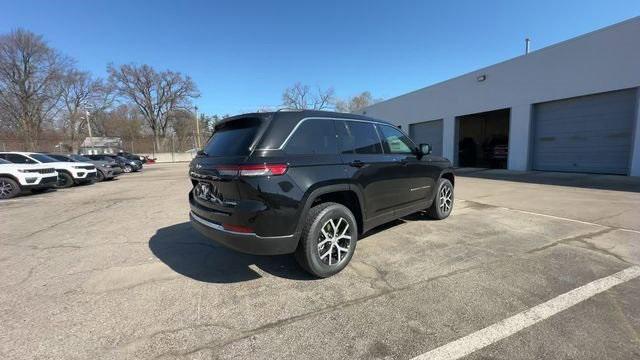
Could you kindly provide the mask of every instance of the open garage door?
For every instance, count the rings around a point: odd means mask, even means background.
[[[632,135],[632,129],[635,112],[636,89],[605,93],[549,102],[534,105],[533,148],[532,166],[534,170],[560,171],[613,174],[628,174]]]
[[[432,146],[432,154],[438,156],[442,156],[443,127],[443,120],[434,120],[436,121],[431,121],[413,124],[409,124],[409,135],[416,144],[427,143]]]
[[[457,165],[461,167],[502,168],[507,168],[508,156],[510,113],[510,108],[466,115],[457,117],[458,129],[458,158]]]

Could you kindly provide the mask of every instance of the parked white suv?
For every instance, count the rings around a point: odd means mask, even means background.
[[[53,167],[43,164],[14,164],[0,158],[0,199],[8,199],[17,196],[22,190],[30,190],[35,193],[46,190],[55,186],[57,182],[58,174]]]
[[[58,172],[58,177],[57,188],[66,188],[76,184],[91,182],[95,182],[97,175],[95,165],[90,163],[78,162],[62,162],[47,156],[43,154],[30,152],[0,152],[0,158],[16,164],[45,164],[49,167],[53,167]]]

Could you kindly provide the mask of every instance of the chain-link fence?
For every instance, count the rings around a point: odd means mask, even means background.
[[[190,161],[195,155],[198,149],[196,137],[192,135],[180,137],[175,135],[171,135],[166,137],[155,139],[151,136],[147,136],[132,138],[97,137],[89,138],[82,138],[73,142],[67,139],[55,137],[37,139],[28,143],[22,139],[6,137],[0,139],[0,151],[24,151],[89,154],[90,153],[117,153],[123,151],[149,157],[159,162],[173,162]],[[205,144],[207,140],[205,135],[201,135],[201,145]]]

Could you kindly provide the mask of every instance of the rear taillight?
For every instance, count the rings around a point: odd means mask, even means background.
[[[252,164],[250,165],[225,165],[217,166],[216,168],[220,175],[225,176],[274,176],[283,175],[287,171],[288,165],[284,164]]]

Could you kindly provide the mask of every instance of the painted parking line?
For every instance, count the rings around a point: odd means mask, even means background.
[[[459,201],[472,203],[476,203],[494,207],[498,209],[517,212],[524,214],[545,217],[558,220],[566,221],[588,225],[614,229],[622,231],[640,234],[640,231],[631,229],[594,223],[592,222],[580,220],[569,218],[546,214],[524,210],[513,208],[492,205],[471,200],[459,199]]]
[[[450,360],[459,359],[476,351],[501,340],[573,306],[613,287],[636,278],[640,275],[640,266],[632,266],[622,271],[594,281],[558,296],[550,300],[464,337],[413,358],[413,360]]]

